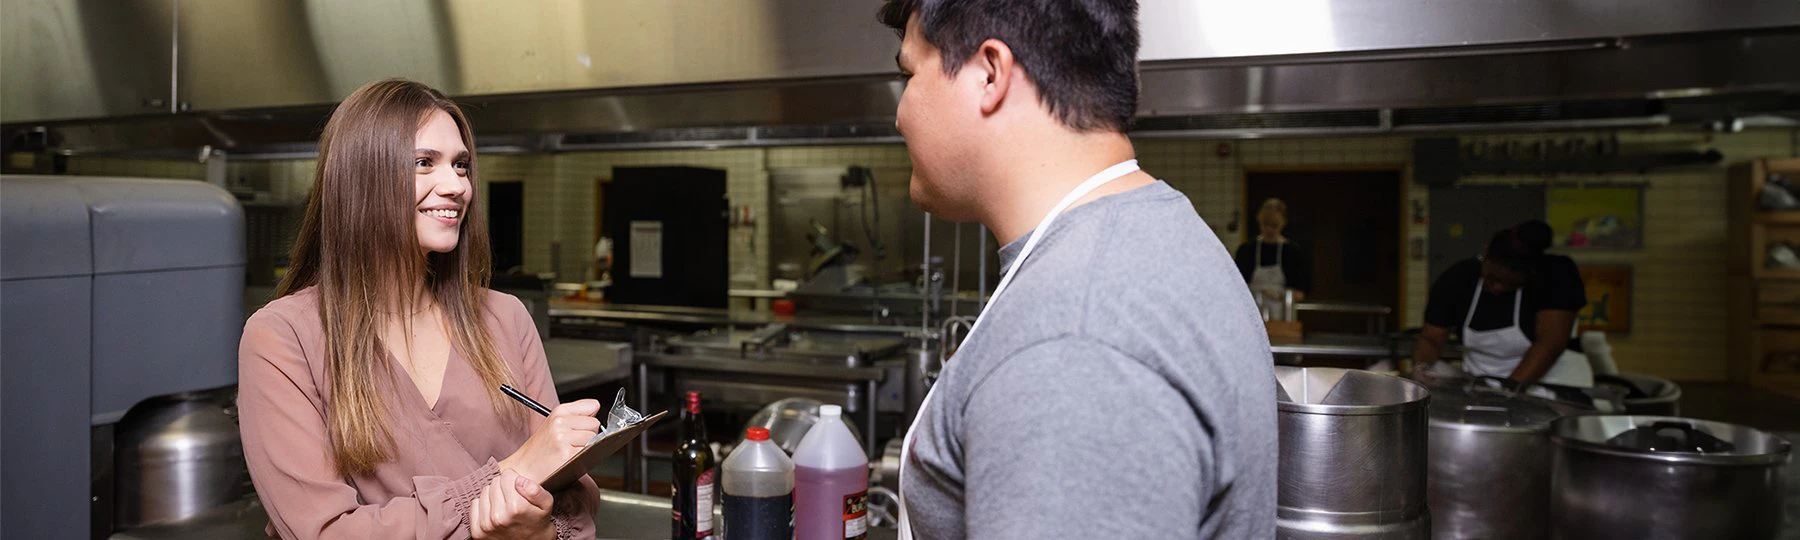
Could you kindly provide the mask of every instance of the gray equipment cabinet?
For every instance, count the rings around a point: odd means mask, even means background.
[[[222,189],[197,181],[11,175],[0,177],[0,435],[0,538],[69,538],[82,529],[103,537],[111,526],[112,427],[132,406],[152,397],[224,387],[236,384],[236,349],[244,319],[242,304],[245,256],[244,220],[240,204]]]

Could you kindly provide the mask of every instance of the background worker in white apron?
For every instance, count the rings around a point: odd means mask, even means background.
[[[1567,257],[1543,253],[1551,241],[1551,229],[1541,221],[1529,221],[1495,234],[1482,255],[1456,264],[1442,274],[1431,288],[1423,328],[1414,351],[1415,373],[1428,379],[1450,334],[1459,333],[1465,353],[1462,369],[1466,374],[1499,377],[1522,383],[1533,382],[1585,388],[1593,385],[1593,372],[1585,355],[1574,349],[1580,343],[1570,339],[1577,314],[1586,304],[1585,290],[1574,262]]]
[[[1235,260],[1240,272],[1254,294],[1264,320],[1279,320],[1285,292],[1293,290],[1295,302],[1304,300],[1312,282],[1312,266],[1309,256],[1282,234],[1287,222],[1287,205],[1279,199],[1271,198],[1262,203],[1257,214],[1259,233],[1253,240],[1244,243],[1236,251]]]
[[[895,116],[914,168],[909,187],[914,203],[941,219],[982,222],[997,237],[1004,276],[975,324],[930,388],[902,444],[900,479],[901,537],[923,539],[1272,538],[1275,534],[1278,443],[1273,365],[1263,324],[1228,252],[1181,192],[1139,170],[1127,131],[1136,108],[1137,17],[1134,2],[1090,0],[1004,4],[889,0],[880,19],[904,34],[897,59],[906,82]]]

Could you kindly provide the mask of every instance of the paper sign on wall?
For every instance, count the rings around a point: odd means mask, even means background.
[[[630,226],[630,262],[629,275],[633,278],[657,279],[662,277],[662,263],[663,223],[656,221],[631,221]]]

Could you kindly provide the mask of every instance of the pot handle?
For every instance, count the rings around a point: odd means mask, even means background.
[[[1505,416],[1507,425],[1513,424],[1512,409],[1505,407],[1478,405],[1466,405],[1463,409],[1463,415],[1465,419],[1472,414],[1501,414]]]
[[[1693,424],[1686,422],[1666,420],[1660,420],[1647,425],[1648,431],[1655,434],[1658,439],[1665,440],[1678,445],[1678,451],[1704,453],[1729,452],[1735,449],[1735,444],[1720,439],[1705,431],[1696,428]],[[1667,432],[1679,433],[1679,439],[1672,437],[1664,437]]]

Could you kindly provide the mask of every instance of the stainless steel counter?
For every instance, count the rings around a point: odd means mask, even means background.
[[[1338,357],[1374,357],[1387,358],[1393,356],[1409,356],[1414,345],[1409,341],[1403,343],[1381,336],[1366,336],[1362,335],[1313,333],[1305,335],[1301,340],[1276,340],[1271,345],[1271,352],[1277,355],[1296,355]]]
[[[860,367],[792,362],[690,355],[642,354],[639,363],[657,368],[670,368],[746,374],[783,376],[851,382],[879,382],[884,376],[884,370],[877,367]]]
[[[783,323],[798,329],[856,333],[871,333],[906,336],[919,332],[918,326],[873,324],[865,317],[811,316],[779,317],[761,311],[655,306],[608,305],[581,304],[557,301],[552,303],[549,315],[554,319],[593,319],[605,321],[658,325],[681,325],[711,327],[734,326],[758,326],[774,323]]]
[[[908,326],[872,325],[841,317],[811,317],[777,318],[762,312],[718,309],[610,305],[605,307],[582,307],[567,303],[557,303],[550,310],[551,316],[557,318],[585,318],[628,323],[663,324],[680,324],[715,327],[726,326],[757,326],[778,322],[799,329],[857,333],[872,333],[907,336],[917,334],[918,328]],[[1332,334],[1314,333],[1296,341],[1283,341],[1272,344],[1272,353],[1279,355],[1298,355],[1345,358],[1405,358],[1412,354],[1413,343],[1411,339],[1395,339],[1380,335]],[[1305,303],[1298,306],[1313,311],[1353,313],[1381,316],[1390,311],[1386,306],[1336,303]],[[1442,352],[1444,358],[1460,358],[1461,350],[1451,345]]]
[[[264,528],[269,520],[259,501],[252,497],[215,508],[189,519],[146,526],[112,534],[110,540],[232,540],[265,539]],[[600,539],[667,539],[670,532],[670,501],[666,499],[602,489],[601,503],[595,520]],[[893,529],[871,528],[869,538],[881,540],[895,539],[898,535]]]
[[[1392,312],[1392,308],[1384,305],[1368,303],[1342,302],[1299,302],[1295,304],[1296,311],[1306,312],[1310,311],[1336,313],[1369,315],[1374,316],[1386,316]]]
[[[633,361],[632,344],[575,339],[552,338],[543,341],[549,368],[558,394],[565,395],[572,392],[630,378]]]
[[[1294,355],[1347,358],[1408,358],[1413,354],[1415,339],[1373,335],[1318,333],[1310,333],[1298,340],[1276,340],[1271,345],[1271,352],[1276,355]],[[1440,351],[1440,357],[1448,359],[1462,358],[1461,347],[1451,342]]]

